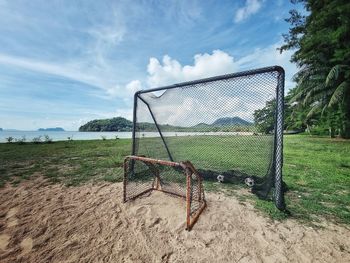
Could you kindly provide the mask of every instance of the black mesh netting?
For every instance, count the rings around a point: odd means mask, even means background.
[[[184,198],[186,201],[186,219],[187,229],[190,230],[205,207],[205,199],[201,176],[195,169],[190,162],[183,162],[179,163],[153,159],[137,156],[127,156],[124,162],[124,202],[128,201],[153,190],[157,190],[169,194]]]
[[[126,200],[131,199],[143,193],[156,188],[157,178],[162,191],[186,198],[186,176],[183,169],[181,167],[177,167],[169,166],[157,163],[153,163],[145,161],[131,159],[127,159],[125,164],[126,166],[125,174],[125,178],[127,182]]]
[[[284,70],[279,67],[266,68],[180,84],[151,90],[140,91],[135,94],[133,155],[150,157],[151,158],[179,162],[185,160],[189,160],[199,172],[204,180],[217,180],[217,176],[223,176],[224,183],[244,183],[246,178],[251,178],[255,182],[251,190],[261,198],[268,199],[273,198],[279,210],[285,208],[282,185],[282,156],[283,110]],[[146,188],[152,183],[151,178],[149,182],[134,182],[140,186],[139,192]],[[174,171],[164,172],[164,177],[176,176]],[[178,190],[181,196],[185,188],[181,186]],[[170,183],[175,180],[165,180]],[[136,166],[135,169],[143,169]]]

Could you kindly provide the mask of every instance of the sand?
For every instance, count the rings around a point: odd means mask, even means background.
[[[38,178],[21,183],[18,187],[7,186],[0,190],[0,262],[181,262],[350,262],[350,231],[348,227],[325,222],[322,227],[307,226],[293,220],[288,220],[281,222],[273,221],[257,212],[251,205],[241,203],[233,197],[228,197],[218,194],[207,194],[208,206],[191,232],[185,231],[185,201],[158,192],[154,192],[127,204],[121,203],[122,187],[121,183],[111,184],[87,185],[69,188],[59,185],[51,185],[42,179]]]

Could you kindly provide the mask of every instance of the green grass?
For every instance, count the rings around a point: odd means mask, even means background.
[[[304,136],[286,136],[285,140],[284,157],[284,179],[290,189],[287,195],[288,205],[294,217],[305,219],[312,219],[317,220],[319,216],[334,220],[350,224],[350,141]]]
[[[29,143],[21,145],[15,144],[0,144],[0,157],[1,161],[0,166],[0,187],[7,182],[15,184],[24,179],[28,179],[32,176],[41,175],[53,182],[61,182],[69,186],[79,185],[88,181],[99,181],[104,180],[113,182],[122,180],[122,165],[124,156],[129,154],[131,149],[130,140],[96,140],[92,141],[65,141],[48,144],[35,144]]]
[[[184,137],[171,137],[167,138],[167,143],[175,160],[189,160],[193,163],[195,167],[223,171],[234,169],[238,171],[243,171],[251,175],[263,177],[265,175],[270,158],[272,144],[272,136],[188,136]],[[150,156],[158,156],[156,158],[167,159],[167,153],[160,138],[146,138],[141,140],[139,146],[141,155]]]
[[[230,184],[220,184],[209,181],[205,182],[205,191],[221,191],[228,195],[233,195],[243,202],[252,202],[259,210],[275,219],[282,219],[291,217],[308,222],[315,222],[325,219],[341,223],[350,224],[350,141],[315,137],[290,135],[285,137],[284,152],[284,180],[288,186],[289,190],[286,194],[286,200],[290,215],[278,211],[271,202],[260,200],[253,195],[242,195],[238,189],[245,186]],[[80,185],[89,181],[95,182],[99,181],[118,182],[122,180],[122,164],[124,156],[130,154],[131,140],[125,139],[119,140],[66,141],[49,144],[37,144],[27,143],[22,145],[14,144],[0,144],[0,186],[10,183],[15,185],[34,176],[43,176],[47,178],[53,183],[61,183],[71,186]],[[171,148],[175,146],[177,150],[174,154],[177,160],[188,159],[199,167],[217,165],[212,168],[231,169],[246,171],[257,176],[263,176],[262,170],[266,170],[267,146],[270,138],[243,136],[227,138],[223,137],[218,144],[199,136],[192,136],[184,138],[168,137],[168,143]],[[150,150],[157,151],[157,155],[166,157],[162,143],[154,139],[144,139],[145,155],[151,154]],[[224,156],[220,156],[216,153],[224,149],[228,153]],[[249,140],[245,145],[241,140]]]

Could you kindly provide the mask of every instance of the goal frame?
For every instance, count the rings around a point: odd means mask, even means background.
[[[201,176],[195,168],[190,161],[176,162],[161,160],[154,159],[140,156],[134,156],[130,155],[125,157],[123,166],[124,170],[123,183],[123,201],[124,203],[128,201],[133,200],[143,195],[152,191],[159,191],[179,197],[185,199],[186,203],[186,230],[190,231],[194,225],[197,221],[200,215],[206,207],[206,203],[202,181]],[[144,163],[148,166],[153,166],[156,164],[166,166],[170,166],[183,171],[183,173],[186,178],[186,195],[183,195],[173,192],[162,189],[161,185],[160,172],[156,169],[152,169],[154,172],[154,181],[151,187],[140,193],[127,199],[128,172],[128,163],[129,161],[133,162],[140,161]],[[197,201],[201,203],[200,207],[193,213],[191,213],[191,206],[193,198],[191,177],[196,177],[197,183],[198,199]]]
[[[160,128],[149,105],[140,95],[146,93],[151,93],[200,84],[217,81],[254,75],[272,72],[277,72],[276,101],[277,103],[275,115],[274,131],[273,154],[272,165],[271,170],[274,174],[272,182],[267,182],[267,184],[272,184],[274,187],[274,193],[273,193],[275,205],[278,209],[284,211],[286,208],[284,197],[284,190],[282,178],[283,154],[283,129],[284,107],[284,96],[285,76],[285,72],[283,68],[279,66],[273,66],[250,70],[208,78],[192,81],[184,82],[172,85],[150,89],[137,91],[134,95],[133,114],[132,145],[132,155],[136,155],[136,129],[138,100],[141,100],[147,107],[157,130],[165,148],[170,161],[175,161],[169,150],[168,146]],[[256,194],[259,198],[266,199],[269,193],[257,187],[253,187],[252,192]]]

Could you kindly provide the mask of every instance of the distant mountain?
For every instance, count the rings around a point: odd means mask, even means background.
[[[211,127],[211,125],[204,123],[201,123],[197,124],[191,127],[194,128],[207,128]]]
[[[252,125],[253,123],[247,121],[241,118],[236,116],[237,117],[228,117],[220,118],[215,121],[210,125],[213,126],[238,126],[236,125],[245,126]]]
[[[0,127],[0,131],[3,131],[2,127],[1,129]]]
[[[38,131],[64,131],[64,129],[60,127],[57,127],[53,128],[39,128]]]
[[[10,132],[15,131],[20,131],[22,130],[14,129],[3,129],[3,131],[12,131]]]

